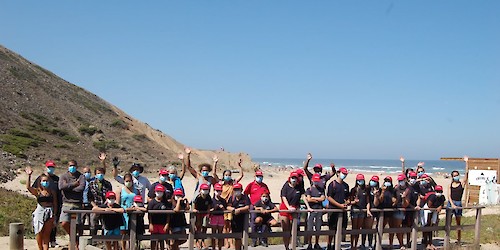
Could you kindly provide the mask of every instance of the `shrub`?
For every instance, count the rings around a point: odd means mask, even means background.
[[[81,140],[77,137],[70,135],[65,135],[61,138],[64,140],[71,142],[77,142]]]
[[[102,152],[104,152],[108,150],[109,149],[114,149],[119,148],[119,147],[118,143],[113,140],[102,140],[100,141],[94,141],[93,144],[94,147]]]
[[[94,135],[97,131],[98,129],[94,126],[90,125],[88,126],[82,126],[79,128],[79,132],[83,135],[87,135],[90,136]]]
[[[1,188],[0,189],[0,236],[5,236],[9,235],[9,224],[12,223],[19,222],[24,224],[25,232],[28,237],[33,238],[34,234],[32,224],[32,213],[35,209],[37,205],[36,200],[21,194]]]
[[[110,125],[111,127],[115,127],[123,129],[129,129],[128,124],[127,124],[123,121],[119,119],[117,119],[113,121]]]
[[[131,137],[139,141],[147,141],[150,139],[144,134],[135,134]]]

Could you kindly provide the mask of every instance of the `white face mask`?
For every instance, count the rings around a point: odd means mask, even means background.
[[[442,195],[442,193],[436,193],[437,198],[438,197],[441,197]]]
[[[201,194],[206,195],[210,194],[209,193],[209,190],[203,190],[202,189]]]
[[[162,195],[165,193],[161,192],[155,192],[156,197],[160,198],[164,196]]]
[[[297,179],[295,178],[291,178],[290,181],[291,184],[293,185],[297,183]]]
[[[220,196],[222,193],[222,191],[215,191],[215,195],[218,196]]]
[[[234,195],[236,196],[240,196],[242,193],[242,191],[240,190],[236,190],[238,191],[234,191]]]
[[[115,204],[116,200],[114,199],[107,199],[107,203],[111,205]]]
[[[267,197],[261,197],[261,201],[264,203],[265,203],[270,199]]]

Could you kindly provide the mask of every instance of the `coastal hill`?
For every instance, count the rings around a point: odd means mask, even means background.
[[[120,167],[125,171],[134,162],[144,164],[146,172],[156,172],[162,166],[169,164],[180,164],[176,154],[183,151],[185,146],[165,133],[138,120],[92,93],[60,78],[51,72],[27,60],[4,47],[0,45],[0,82],[1,86],[0,101],[0,183],[14,178],[18,170],[28,165],[41,167],[47,159],[54,159],[57,165],[66,167],[66,163],[72,159],[78,160],[80,166],[97,166],[99,152],[105,151],[110,159],[116,155],[121,161]],[[240,154],[216,150],[201,150],[193,149],[192,157],[193,165],[205,162],[211,163],[214,154],[218,155],[220,168],[234,169]],[[249,155],[241,153],[244,168],[249,169],[254,166]]]

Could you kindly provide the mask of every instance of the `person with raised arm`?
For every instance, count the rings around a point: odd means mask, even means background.
[[[326,183],[335,175],[328,173],[327,173],[323,175],[322,172],[323,168],[321,164],[315,164],[313,168],[313,173],[310,172],[308,167],[310,162],[312,158],[312,154],[308,153],[306,160],[304,163],[303,169],[305,173],[311,184],[312,186],[312,178],[313,174],[319,174],[321,179],[321,188],[325,189],[326,187]],[[335,166],[332,162],[331,164],[332,172],[335,173]]]
[[[181,189],[184,193],[184,188],[182,183],[182,179],[184,178],[186,167],[184,161],[184,157],[183,153],[178,153],[178,158],[181,162],[181,172],[179,176],[178,172],[177,167],[173,165],[171,165],[167,167],[168,175],[168,180],[167,182],[172,186],[174,190],[177,189]]]
[[[448,189],[448,207],[454,209],[451,210],[452,216],[455,215],[455,220],[457,225],[461,225],[462,209],[462,199],[465,187],[467,185],[468,177],[468,173],[466,172],[464,180],[460,180],[460,175],[458,171],[454,169],[451,173],[452,180]],[[457,244],[461,245],[461,231],[459,228],[457,231]],[[464,159],[469,159],[464,157]]]
[[[153,189],[154,189],[151,185],[150,181],[145,177],[141,175],[144,171],[144,167],[141,164],[137,163],[133,163],[130,168],[129,171],[131,174],[133,178],[133,183],[134,187],[138,190],[143,197],[143,200],[146,201],[148,200],[148,192],[146,192],[146,188],[149,191]],[[124,176],[122,176],[118,175],[118,173],[117,166],[118,166],[120,162],[118,158],[114,157],[112,163],[113,161],[113,168],[112,173],[114,178],[118,183],[123,184],[124,184]],[[102,161],[104,165],[104,160],[102,160]]]
[[[351,215],[352,229],[360,229],[365,228],[365,218],[372,217],[370,209],[370,197],[368,188],[365,184],[365,176],[362,174],[357,174],[356,178],[356,182],[355,186],[351,189],[349,197],[350,202],[351,206]],[[357,249],[357,247],[359,236],[358,234],[351,234],[351,249]],[[363,209],[367,209],[367,211],[362,211]]]
[[[329,209],[343,209],[343,212],[331,212],[328,221],[328,225],[330,230],[337,230],[337,222],[340,215],[343,217],[342,226],[344,230],[347,228],[348,217],[347,216],[347,208],[349,204],[349,199],[348,201],[349,193],[349,185],[344,181],[348,174],[348,172],[346,168],[343,167],[337,170],[337,179],[331,182],[328,187],[327,194],[327,198],[329,202]],[[333,234],[328,236],[327,250],[333,249],[332,243],[333,239]],[[341,242],[333,242],[333,244],[341,244]]]
[[[100,218],[102,218],[103,223],[104,231],[103,235],[110,236],[120,236],[120,228],[124,223],[122,214],[125,212],[125,209],[120,206],[116,201],[116,194],[112,191],[107,191],[105,195],[106,201],[100,205],[92,207],[92,211],[101,211],[116,212],[113,214],[101,214]],[[105,244],[107,250],[119,250],[118,241],[106,241]]]
[[[42,174],[39,179],[38,188],[31,187],[31,176],[33,172],[31,167],[26,167],[25,171],[28,175],[28,179],[26,183],[26,187],[29,192],[37,198],[37,206],[32,215],[34,232],[39,250],[48,250],[49,248],[50,236],[52,228],[56,227],[57,223],[55,220],[55,216],[58,212],[58,208],[57,193],[49,188],[50,179],[48,175]]]
[[[213,160],[214,164],[213,166],[207,163],[203,163],[198,165],[199,171],[195,170],[191,165],[190,157],[192,152],[190,148],[186,146],[185,150],[186,154],[186,166],[188,170],[194,178],[198,180],[195,188],[194,197],[196,198],[200,192],[200,188],[202,184],[207,184],[210,190],[213,185],[219,181],[216,172],[217,165],[218,161],[218,157],[214,154]],[[212,175],[209,174],[212,172]]]
[[[299,218],[299,214],[293,212],[300,208],[300,204],[301,200],[303,200],[308,210],[312,210],[305,196],[305,191],[302,186],[298,185],[300,184],[299,175],[296,171],[292,171],[290,174],[287,182],[285,182],[281,190],[281,203],[279,209],[282,210],[290,210],[286,212],[284,211],[279,213],[283,232],[290,232],[292,225],[292,221],[294,217]],[[283,236],[284,245],[286,250],[289,250],[290,236]]]
[[[308,188],[305,193],[307,202],[310,204],[311,208],[316,210],[323,209],[322,203],[326,199],[324,187],[321,177],[320,173],[315,173],[311,179],[312,183],[311,187]],[[321,231],[323,220],[322,221],[323,212],[316,212],[310,212],[307,222],[307,231],[314,231],[318,232]],[[316,242],[314,246],[314,250],[320,250],[322,249],[319,244],[319,239],[320,235],[316,235],[315,238]],[[313,250],[312,240],[312,236],[308,236],[307,239],[308,245],[307,250]]]

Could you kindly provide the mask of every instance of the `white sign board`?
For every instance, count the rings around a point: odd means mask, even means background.
[[[479,186],[484,185],[484,184],[493,182],[496,183],[497,179],[497,171],[495,170],[469,170],[468,177],[469,185]]]

